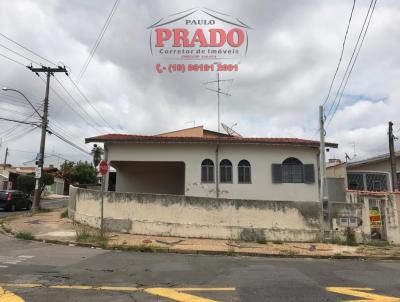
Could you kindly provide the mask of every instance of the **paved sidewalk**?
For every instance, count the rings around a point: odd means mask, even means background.
[[[400,259],[400,246],[372,246],[368,245],[350,246],[320,243],[289,243],[273,242],[261,243],[225,240],[203,239],[138,235],[115,233],[107,233],[108,240],[100,242],[79,242],[76,238],[76,232],[82,232],[82,225],[75,225],[69,218],[60,218],[61,213],[66,209],[57,209],[51,212],[33,214],[25,214],[11,218],[3,223],[4,228],[13,234],[26,233],[33,235],[35,239],[70,244],[78,244],[133,250],[184,253],[243,255],[292,257],[351,258],[375,258]],[[84,226],[97,235],[98,231]]]

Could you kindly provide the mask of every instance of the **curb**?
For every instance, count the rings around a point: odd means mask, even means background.
[[[86,243],[71,241],[63,241],[51,239],[43,239],[35,238],[33,239],[24,241],[33,241],[52,244],[100,249],[109,250],[117,250],[125,252],[157,253],[181,254],[188,255],[197,255],[220,256],[239,256],[254,257],[271,258],[312,259],[344,260],[380,261],[383,260],[400,260],[400,256],[369,256],[347,255],[323,255],[281,254],[256,253],[252,252],[234,251],[224,251],[202,250],[185,250],[173,248],[163,248],[148,246],[147,249],[145,245],[137,246],[125,246],[121,245],[117,246],[104,246],[100,244],[92,243]],[[16,233],[5,229],[4,225],[0,225],[0,233],[4,234],[19,240],[25,240],[15,238]]]
[[[156,248],[149,246],[149,249],[143,248],[143,246],[102,246],[99,244],[84,243],[72,241],[64,241],[33,238],[35,239],[24,241],[33,241],[51,244],[82,247],[109,250],[117,250],[125,252],[156,253],[180,254],[187,255],[196,255],[219,256],[229,256],[233,257],[237,256],[269,258],[300,259],[316,259],[339,260],[360,260],[365,261],[400,260],[400,256],[368,256],[346,255],[307,255],[297,254],[293,255],[285,254],[272,254],[248,252],[237,251],[233,252],[229,251],[195,250],[187,250],[167,248]],[[2,234],[10,235],[15,238],[15,233],[6,231],[3,226],[0,228]]]

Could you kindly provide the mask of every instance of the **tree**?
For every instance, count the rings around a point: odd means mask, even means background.
[[[17,178],[17,189],[22,191],[27,194],[32,194],[32,193],[35,188],[36,179],[34,174],[28,174],[26,175],[19,175]],[[54,184],[54,176],[51,174],[47,173],[43,173],[42,176],[42,180],[43,180],[41,189],[41,193],[43,192],[46,186]]]
[[[95,169],[98,166],[102,158],[102,156],[104,153],[104,149],[96,144],[94,144],[93,149],[92,147],[91,153],[93,157],[93,162]]]
[[[63,179],[67,184],[71,184],[73,181],[73,177],[74,167],[75,163],[71,161],[67,161],[67,159],[62,165],[61,163],[60,169],[57,174],[57,176]]]
[[[72,176],[72,180],[81,184],[96,184],[97,180],[97,173],[95,168],[91,163],[79,161],[74,167],[73,169]]]

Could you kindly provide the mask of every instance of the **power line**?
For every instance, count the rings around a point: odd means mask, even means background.
[[[19,120],[12,119],[1,117],[0,116],[0,120],[8,121],[13,122],[24,124],[34,125],[36,126],[40,126],[40,125],[34,122],[19,121]]]
[[[8,47],[3,45],[3,44],[0,43],[0,47],[2,47],[7,50],[25,59],[38,65],[39,65],[41,64],[21,54],[16,51],[13,50]]]
[[[340,91],[340,96],[334,110],[332,115],[330,117],[329,122],[328,120],[325,130],[329,126],[332,120],[338,109],[343,96],[344,91],[346,87],[356,62],[360,51],[362,47],[364,40],[368,30],[372,16],[374,12],[377,0],[372,0],[371,3],[374,2],[373,5],[372,10],[369,16],[368,20],[367,25],[363,34],[360,45],[355,56],[353,61],[349,72],[347,76],[347,78],[345,73],[344,77],[346,77],[345,82],[343,87],[341,91],[340,90],[340,86],[337,95]],[[368,13],[367,16],[365,17],[368,17]]]
[[[94,45],[93,46],[78,76],[77,82],[79,83],[80,82],[90,63],[97,49],[101,42],[106,31],[117,8],[120,1],[121,0],[116,0],[100,32],[99,33]]]
[[[14,136],[14,137],[7,139],[4,141],[2,142],[4,143],[8,143],[12,141],[14,141],[20,139],[24,137],[38,128],[35,127],[33,128],[31,128],[22,133],[18,133],[20,134]]]
[[[26,67],[26,65],[20,62],[5,55],[1,53],[0,52],[0,56],[1,56],[11,61],[24,67]]]
[[[335,106],[339,95],[347,76],[351,74],[350,67],[353,63],[353,67],[357,57],[358,56],[355,56],[357,49],[361,49],[363,43],[359,44],[363,35],[364,35],[364,38],[368,28],[369,27],[365,27],[368,21],[368,26],[370,20],[369,16],[372,16],[375,6],[377,0],[371,0],[367,13],[364,19],[363,25],[358,36],[357,41],[355,45],[350,59],[348,63],[344,74],[331,106],[330,107],[326,116],[327,117],[329,116],[332,110]],[[371,12],[371,8],[372,6],[372,10]],[[366,28],[366,30],[363,29]]]
[[[351,23],[352,18],[356,2],[356,0],[353,0],[353,4],[348,22],[344,38],[342,45],[342,48],[339,60],[333,77],[330,85],[329,90],[324,102],[323,101],[323,106],[326,104],[329,99],[331,91],[339,69],[343,56],[346,42],[350,25]]]
[[[80,151],[85,154],[90,156],[91,155],[90,152],[89,152],[78,146],[69,140],[65,138],[61,135],[49,127],[52,133],[53,134],[61,140],[70,145],[76,149]]]
[[[104,122],[105,123],[107,124],[109,128],[116,132],[118,131],[112,126],[108,122],[100,113],[92,103],[86,96],[79,87],[72,79],[70,76],[68,77],[72,83],[73,84],[80,94],[85,100],[93,109],[99,116]]]
[[[0,32],[0,36],[4,37],[5,38],[11,42],[12,42],[17,45],[29,52],[42,59],[53,65],[58,66],[58,65],[51,61],[45,58],[39,54],[31,50],[25,46],[12,39],[4,34]]]
[[[60,134],[64,135],[64,136],[78,145],[83,148],[86,148],[86,145],[80,142],[80,139],[75,136],[68,131],[64,128],[53,121],[51,123],[51,127],[54,127]]]
[[[82,120],[94,129],[97,131],[95,132],[99,132],[101,133],[103,131],[100,131],[94,126],[90,123],[82,116],[80,112],[75,110],[74,107],[73,107],[52,87],[50,87],[51,90],[62,102],[63,103],[73,112],[79,116]],[[40,75],[41,80],[45,82],[45,81]]]
[[[98,130],[96,131],[103,132],[96,126],[101,127],[101,125],[97,123],[94,119],[85,109],[72,95],[59,80],[55,77],[55,79],[58,83],[63,89],[67,94],[74,102],[78,107],[79,108],[86,114],[89,119],[90,119],[95,123],[91,126]],[[82,117],[85,121],[85,122],[89,122],[86,120]]]

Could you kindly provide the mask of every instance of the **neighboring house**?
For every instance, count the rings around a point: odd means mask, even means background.
[[[383,154],[363,160],[347,163],[347,175],[348,189],[353,190],[376,191],[393,191],[391,176],[391,170],[389,154]],[[400,152],[396,152],[397,177],[398,179],[397,189],[400,190]]]
[[[104,143],[106,159],[116,171],[115,184],[115,190],[121,192],[128,192],[170,194],[203,197],[219,197],[223,198],[269,200],[298,201],[319,201],[318,170],[318,162],[319,142],[308,140],[292,138],[248,138],[232,136],[207,130],[201,126],[152,136],[121,134],[108,134],[86,139],[86,143],[93,142],[100,142]],[[336,148],[337,144],[326,143],[328,147]]]

